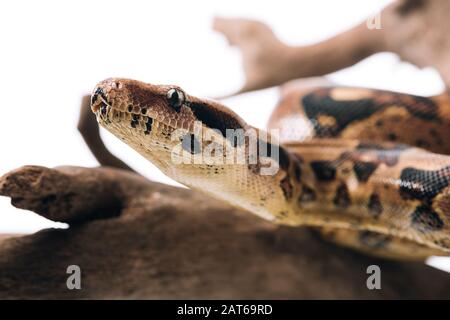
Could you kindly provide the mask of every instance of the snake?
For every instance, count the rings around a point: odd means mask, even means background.
[[[150,84],[131,79],[109,78],[97,84],[91,95],[91,109],[100,125],[151,162],[166,175],[182,184],[252,213],[273,223],[290,227],[305,227],[314,230],[330,241],[370,255],[393,259],[422,260],[431,255],[450,256],[450,155],[450,98],[445,94],[432,97],[424,97],[395,92],[363,88],[328,86],[295,91],[283,96],[275,108],[265,130],[250,126],[237,114],[220,102],[191,96],[178,86]]]

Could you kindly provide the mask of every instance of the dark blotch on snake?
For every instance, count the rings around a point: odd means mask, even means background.
[[[427,232],[440,230],[443,228],[444,224],[439,216],[430,206],[425,204],[426,205],[419,205],[416,209],[412,214],[411,219],[411,223],[414,228],[422,232]]]
[[[450,184],[450,165],[441,169],[432,171],[415,169],[410,167],[403,169],[400,176],[401,183],[400,192],[403,198],[408,199],[415,199],[422,200],[429,203],[434,197]]]
[[[376,218],[382,213],[383,209],[379,196],[376,194],[372,194],[369,199],[368,206],[369,212]]]
[[[301,166],[298,162],[294,162],[294,171],[295,177],[297,182],[300,182],[301,180],[301,172],[302,174]]]
[[[377,112],[393,106],[405,108],[412,116],[429,121],[439,121],[437,105],[430,99],[418,96],[401,94],[393,92],[378,90],[372,90],[374,98],[366,98],[355,100],[335,100],[331,97],[331,93],[334,88],[320,88],[308,94],[301,98],[301,103],[306,115],[313,125],[318,137],[337,137],[350,123],[367,119]],[[330,116],[336,120],[335,124],[331,126],[321,126],[319,119],[323,115]]]
[[[370,162],[355,161],[353,167],[353,169],[358,180],[358,181],[363,182],[367,182],[370,177],[378,167],[378,164]]]
[[[318,181],[331,181],[335,179],[336,173],[336,167],[334,163],[330,161],[312,161],[310,165]]]
[[[314,125],[316,133],[318,137],[337,137],[343,129],[352,122],[368,118],[374,113],[379,110],[379,106],[374,103],[372,99],[363,99],[351,101],[338,101],[333,99],[330,94],[333,89],[319,89],[310,93],[303,97],[301,102],[303,106],[306,115]],[[330,127],[328,126],[322,126],[318,120],[321,115],[330,116],[336,120],[336,124]]]
[[[316,194],[314,190],[308,186],[307,185],[303,185],[302,188],[302,192],[298,200],[298,201],[300,204],[314,201],[315,199],[316,201]]]
[[[289,169],[290,163],[289,155],[285,148],[284,148],[281,146],[279,146],[279,164],[280,168],[286,171]]]
[[[152,128],[153,120],[152,118],[148,118],[148,119],[146,123],[146,130],[144,132],[145,136],[146,135],[150,134]]]
[[[350,197],[348,190],[348,189],[345,183],[343,183],[337,188],[336,192],[333,202],[336,206],[345,208],[349,206],[351,202]]]
[[[293,192],[293,188],[289,178],[289,176],[285,176],[280,182],[280,186],[283,192],[284,196],[286,200],[290,200],[292,198]]]
[[[397,140],[397,135],[394,133],[389,133],[388,136],[388,140],[393,141]]]
[[[189,102],[185,105],[190,108],[194,114],[196,118],[208,127],[212,129],[218,129],[221,133],[223,137],[227,138],[226,131],[228,129],[234,129],[232,130],[240,129],[244,129],[240,123],[232,116],[228,114],[222,110],[200,103]],[[244,139],[237,139],[238,141],[242,141]]]

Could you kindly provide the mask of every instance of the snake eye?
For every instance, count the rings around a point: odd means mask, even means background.
[[[167,97],[169,105],[177,111],[179,111],[181,107],[184,102],[185,97],[183,92],[177,89],[173,88],[167,92]]]

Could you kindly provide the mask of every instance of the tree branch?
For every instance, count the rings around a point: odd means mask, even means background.
[[[25,167],[0,178],[1,194],[12,197],[14,204],[26,209],[35,210],[57,221],[73,221],[82,218],[84,223],[62,230],[44,230],[32,235],[0,239],[0,298],[54,299],[138,298],[275,299],[373,299],[446,298],[450,296],[450,275],[419,263],[394,262],[368,257],[325,242],[308,229],[278,226],[196,192],[151,182],[140,176],[123,170],[103,168],[84,168],[68,167],[53,169],[38,167]],[[81,279],[82,290],[68,290],[66,286],[68,265],[78,265],[83,275]],[[368,265],[381,266],[382,290],[369,290],[366,285]],[[120,215],[107,213],[118,206],[107,199],[111,193],[120,205]],[[49,192],[57,197],[42,210],[41,204],[47,200]],[[60,196],[67,194],[68,188],[73,195],[64,200]]]
[[[94,115],[90,109],[90,95],[86,95],[82,98],[78,126],[78,130],[82,136],[86,144],[99,163],[103,166],[116,168],[136,172],[124,162],[112,154],[106,147],[100,136],[99,127]]]

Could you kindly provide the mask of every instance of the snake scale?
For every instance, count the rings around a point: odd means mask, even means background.
[[[292,226],[306,226],[318,229],[325,237],[337,243],[371,254],[398,259],[423,259],[429,255],[450,255],[450,156],[450,104],[450,99],[445,95],[428,98],[379,90],[343,87],[321,87],[289,93],[276,107],[269,122],[268,131],[279,128],[279,138],[246,124],[239,116],[218,102],[190,96],[177,86],[154,85],[126,79],[110,78],[99,83],[93,91],[91,107],[101,125],[152,162],[168,176],[181,183],[251,212],[274,223]],[[236,155],[252,156],[252,135],[228,135],[230,129],[256,133],[256,160],[239,162]],[[272,174],[263,174],[264,169],[276,167]]]

